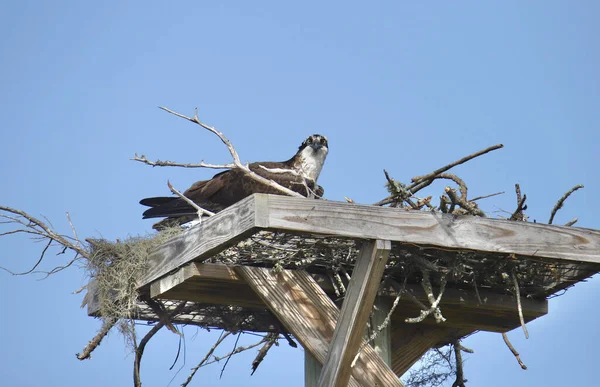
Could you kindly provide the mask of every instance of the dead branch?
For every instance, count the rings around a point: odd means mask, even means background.
[[[438,296],[436,298],[433,293],[433,288],[430,281],[429,275],[430,271],[424,268],[421,284],[424,290],[430,305],[428,308],[409,292],[406,293],[422,308],[419,316],[412,318],[406,318],[404,322],[411,323],[417,323],[423,321],[428,315],[432,314],[438,323],[446,321],[441,312],[439,305],[445,289],[446,281],[446,273],[442,274],[440,281],[440,287]]]
[[[580,184],[575,186],[565,193],[558,201],[554,207],[551,213],[550,220],[549,218],[548,224],[552,224],[553,221],[556,214],[559,209],[561,209],[566,199],[573,193],[579,189],[584,188],[584,186]]]
[[[517,221],[527,221],[527,216],[523,213],[527,208],[525,202],[527,198],[526,195],[522,195],[521,192],[520,185],[515,183],[515,189],[517,201],[517,207],[508,220]]]
[[[472,159],[492,151],[503,147],[502,143],[487,148],[481,151],[472,154],[447,165],[432,172],[428,174],[421,176],[417,176],[412,178],[412,184],[405,188],[407,192],[414,193],[413,189],[418,186],[422,183],[431,180],[438,175],[456,166],[464,163]],[[394,200],[394,195],[392,195],[374,204],[380,206],[392,203]],[[420,190],[426,186],[423,186],[419,188]]]
[[[278,333],[270,333],[260,342],[264,342],[264,345],[259,350],[255,358],[252,363],[252,370],[251,375],[253,375],[261,363],[264,359],[270,349],[277,341],[278,337]]]
[[[504,191],[500,191],[502,192],[498,192],[482,196],[479,196],[472,199],[469,199],[470,202],[472,202],[483,199],[489,198],[494,196],[501,195],[505,193]]]
[[[226,146],[233,160],[233,164],[226,164],[218,165],[201,163],[195,164],[183,164],[171,162],[160,162],[162,161],[152,162],[148,161],[145,156],[138,157],[137,154],[132,160],[141,162],[148,165],[157,166],[197,167],[201,167],[223,169],[223,168],[232,169],[238,169],[244,173],[250,178],[256,181],[269,186],[289,196],[302,197],[302,195],[287,188],[282,186],[274,181],[263,177],[250,170],[247,164],[242,163],[238,154],[230,140],[225,137],[223,133],[208,125],[200,121],[198,117],[197,108],[193,117],[189,117],[171,110],[165,107],[158,107],[161,109],[178,117],[185,119],[198,125],[216,135]]]
[[[520,322],[524,332],[526,338],[528,339],[529,336],[528,331],[525,324],[521,302],[519,285],[518,282],[516,275],[513,270],[512,275],[513,283],[514,285],[515,293],[517,300],[517,304]]]
[[[573,226],[578,220],[577,216],[570,221],[568,222],[563,226],[568,227]]]
[[[462,158],[456,161],[434,171],[426,175],[413,177],[411,180],[413,184],[428,180],[456,166],[464,163],[472,159],[497,149],[503,148],[503,144],[498,144],[493,146],[492,146],[485,149]],[[409,187],[410,190],[413,187]]]
[[[234,355],[248,350],[256,347],[265,342],[264,336],[261,340],[253,344],[247,346],[243,346],[235,347],[235,349],[234,350],[219,357],[217,356],[213,356],[213,360],[206,362],[199,367],[202,367],[207,366],[211,364],[216,363],[224,359],[227,359]],[[236,343],[237,345],[237,341],[236,339]]]
[[[199,220],[201,220],[203,215],[206,215],[211,216],[216,214],[199,206],[176,189],[171,185],[170,181],[167,181],[168,186],[172,193],[176,194],[177,195],[196,210],[198,215]]]
[[[35,238],[46,239],[48,240],[46,245],[42,251],[38,260],[30,270],[20,273],[16,273],[4,267],[0,268],[14,275],[24,275],[36,272],[36,268],[42,263],[46,253],[50,247],[54,246],[53,242],[62,248],[57,255],[60,255],[70,250],[76,254],[66,265],[57,266],[48,272],[43,272],[47,275],[60,271],[68,267],[82,257],[89,258],[89,251],[87,251],[79,240],[68,213],[67,217],[74,233],[75,237],[70,237],[57,233],[52,226],[23,211],[15,209],[10,207],[0,206],[0,219],[6,219],[1,223],[8,224],[14,224],[17,228],[8,232],[0,233],[1,236],[23,233],[30,235]]]
[[[169,314],[168,318],[164,318],[155,325],[153,327],[142,339],[139,344],[136,345],[135,349],[134,372],[134,387],[141,387],[140,369],[141,361],[145,348],[150,339],[173,317],[180,313],[185,307],[188,301],[183,301]]]
[[[198,369],[203,366],[208,359],[214,352],[219,345],[232,333],[228,332],[222,331],[221,335],[205,356],[196,367],[192,368],[192,371],[185,382],[180,386],[185,387],[190,383]]]
[[[142,299],[152,310],[159,318],[160,320],[171,332],[181,336],[181,334],[173,324],[170,319],[173,314],[168,312],[160,301],[155,300],[147,296],[146,297],[142,297]],[[181,308],[185,307],[186,301]]]
[[[117,319],[111,318],[105,320],[101,328],[95,337],[86,345],[81,353],[77,353],[76,356],[79,360],[91,359],[91,354],[100,344],[102,340],[108,333],[110,331],[117,321]]]
[[[465,387],[466,379],[464,379],[463,361],[461,352],[473,353],[474,351],[461,345],[460,340],[456,340],[453,344],[455,357],[456,367],[456,378],[451,387]]]
[[[172,167],[195,168],[224,169],[230,169],[235,167],[235,164],[231,163],[225,164],[212,164],[206,163],[202,161],[198,163],[182,163],[174,162],[167,160],[163,161],[159,160],[153,161],[148,160],[145,155],[138,156],[137,153],[129,160],[141,162],[144,164],[149,165],[155,167]]]
[[[510,342],[506,333],[502,333],[502,337],[503,337],[505,343],[510,350],[513,354],[521,367],[523,370],[527,370],[527,367],[522,361],[519,354]]]

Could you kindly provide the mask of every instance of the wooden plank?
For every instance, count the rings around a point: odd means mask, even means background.
[[[154,282],[150,288],[150,294],[152,298],[175,299],[202,302],[227,304],[251,307],[266,307],[246,282],[229,266],[222,264],[209,264],[194,262]],[[447,288],[439,306],[448,320],[441,325],[446,328],[457,328],[470,327],[474,329],[498,332],[505,332],[520,325],[516,309],[516,297],[498,294],[481,289],[480,296],[483,304],[480,304],[473,289],[459,289]],[[537,300],[521,297],[524,315],[527,322],[548,313],[548,304],[546,300]],[[394,316],[395,320],[402,321],[407,317],[418,317],[419,309],[407,296],[403,296],[400,300]],[[313,275],[317,283],[330,295],[334,294],[333,288],[328,278],[317,275]],[[418,299],[427,304],[427,299],[420,285],[407,285],[407,290],[411,291]],[[390,287],[385,289],[379,294],[388,298],[396,298],[394,288]],[[429,318],[424,321],[425,324],[437,325],[433,319]],[[87,313],[95,311],[90,308]],[[434,289],[436,295],[438,290]]]
[[[351,364],[363,341],[363,333],[366,327],[388,258],[391,248],[391,242],[381,240],[369,241],[364,242],[359,253],[356,263],[335,329],[331,343],[319,382],[319,386],[324,387],[332,386],[337,387],[346,387],[350,378]]]
[[[248,197],[213,216],[206,219],[200,224],[171,239],[152,252],[149,258],[149,267],[147,272],[140,282],[141,287],[147,286],[153,281],[174,270],[194,260],[210,256],[252,234],[256,229],[257,218],[256,203],[253,197]],[[265,213],[259,209],[259,213]]]
[[[359,238],[378,239],[451,248],[545,258],[600,263],[600,231],[596,230],[493,219],[470,216],[458,216],[394,208],[388,208],[331,201],[305,199],[274,195],[255,194],[257,202],[261,202],[261,211],[268,211],[268,214],[260,214],[261,219],[268,219],[268,228],[275,230],[325,234],[333,236]]]
[[[276,273],[268,269],[242,266],[235,269],[238,274],[244,278],[284,325],[300,342],[307,351],[321,363],[325,361],[329,343],[332,338],[339,312],[336,306],[308,273],[299,270]],[[349,386],[403,386],[399,380],[370,346],[366,346],[352,370],[352,375]]]
[[[262,301],[243,280],[235,272],[233,267],[221,264],[206,264],[192,263],[184,266],[174,273],[164,277],[152,283],[150,287],[150,296],[153,298],[191,301],[204,303],[237,305],[245,307],[262,308],[266,307]]]
[[[409,324],[401,322],[393,325],[392,332],[392,340],[391,344],[392,348],[391,365],[394,372],[400,377],[430,349],[439,345],[444,344],[450,340],[450,337],[459,338],[467,335],[473,332],[472,330],[438,327],[440,326],[430,326],[422,324]]]

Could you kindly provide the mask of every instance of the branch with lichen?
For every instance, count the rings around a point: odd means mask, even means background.
[[[446,282],[446,273],[441,274],[439,293],[437,297],[434,296],[430,278],[430,271],[426,269],[422,269],[423,277],[421,283],[427,298],[430,304],[428,308],[411,293],[407,292],[409,296],[415,303],[421,307],[421,311],[419,316],[405,319],[405,323],[417,323],[423,321],[428,316],[432,314],[437,323],[446,321],[441,312],[439,305],[445,290]]]

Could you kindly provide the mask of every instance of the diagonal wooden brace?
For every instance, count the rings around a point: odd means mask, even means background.
[[[244,266],[240,266],[235,268],[237,274],[241,276],[261,298],[269,308],[312,356],[320,363],[325,362],[329,348],[340,312],[335,304],[307,272],[298,270],[284,270],[278,274],[269,269]],[[351,375],[348,386],[380,386],[403,387],[403,385],[395,374],[385,363],[372,347],[366,346],[351,371]]]
[[[365,330],[389,255],[391,248],[391,241],[369,240],[364,242],[354,268],[347,292],[345,296],[340,315],[338,319],[328,355],[323,367],[319,381],[319,387],[344,387],[348,385],[353,360],[361,347]]]

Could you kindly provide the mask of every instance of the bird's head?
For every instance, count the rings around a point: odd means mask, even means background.
[[[296,158],[299,168],[303,173],[305,177],[315,182],[316,183],[326,158],[328,151],[328,141],[325,136],[317,134],[313,134],[306,139],[300,146]]]
[[[318,151],[322,152],[327,153],[328,149],[328,142],[327,137],[319,134],[313,134],[308,137],[299,147],[299,151],[301,151],[305,148],[308,147],[312,148],[315,152]]]

